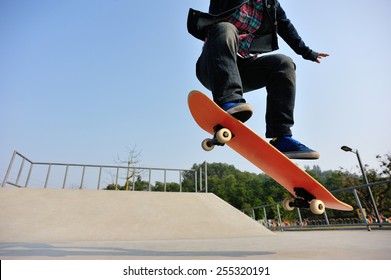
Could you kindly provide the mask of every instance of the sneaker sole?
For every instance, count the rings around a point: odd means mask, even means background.
[[[250,119],[253,113],[253,111],[251,105],[247,104],[243,104],[236,106],[226,111],[228,113],[237,119],[244,123],[245,122],[249,119]]]
[[[293,152],[288,152],[284,153],[288,158],[293,159],[311,160],[315,160],[320,158],[320,156],[319,152],[313,151],[295,151]]]

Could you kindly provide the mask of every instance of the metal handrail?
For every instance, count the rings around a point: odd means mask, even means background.
[[[202,165],[198,170],[190,169],[167,168],[145,167],[135,167],[111,165],[82,164],[68,163],[60,163],[56,162],[52,163],[48,162],[34,162],[18,152],[14,151],[3,181],[0,187],[5,187],[6,184],[21,187],[27,188],[29,184],[33,166],[47,166],[46,178],[45,179],[44,188],[47,188],[51,172],[52,166],[61,166],[65,167],[65,171],[62,188],[65,188],[68,177],[68,173],[69,167],[78,167],[82,168],[82,172],[80,180],[80,190],[84,187],[85,172],[87,168],[99,168],[98,182],[97,189],[100,189],[101,178],[103,169],[116,169],[115,184],[116,186],[118,184],[119,176],[119,170],[132,170],[136,175],[136,171],[148,171],[149,185],[149,191],[151,191],[151,175],[152,171],[164,171],[164,191],[166,191],[167,179],[167,172],[179,172],[179,180],[180,192],[182,192],[182,182],[181,180],[183,172],[193,172],[195,179],[195,192],[198,192],[197,175],[202,170]],[[22,161],[17,174],[15,181],[13,182],[8,181],[11,171],[13,168],[16,157],[20,157]],[[19,183],[21,176],[27,161],[30,165],[27,176],[23,186]],[[132,190],[134,190],[135,184],[135,176],[133,176],[133,183]],[[206,161],[205,163],[205,175],[206,173]],[[205,190],[207,193],[207,182]],[[202,186],[198,187],[201,191]],[[200,178],[201,183],[202,178]]]

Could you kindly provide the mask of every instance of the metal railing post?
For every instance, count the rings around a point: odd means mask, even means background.
[[[100,167],[99,170],[98,184],[97,189],[100,190],[100,184],[102,171],[102,167]]]
[[[300,208],[296,208],[298,214],[299,220],[300,227],[301,226],[303,226],[303,223],[301,213]]]
[[[7,170],[6,174],[2,183],[2,187],[4,187],[8,179],[10,172],[12,168],[15,157],[17,152],[15,151],[14,151],[9,165]]]
[[[323,214],[324,216],[325,222],[326,220],[326,225],[330,225],[326,210],[325,210]]]
[[[34,163],[30,163],[30,166],[28,174],[25,185],[25,188],[27,188],[30,178],[32,172],[33,164]]]
[[[182,171],[179,171],[179,187],[180,187],[179,191],[182,192]]]
[[[62,188],[65,189],[67,178],[68,173],[69,165],[66,165],[66,167],[64,177],[63,184]]]
[[[205,160],[205,169],[204,173],[205,179],[205,192],[208,193],[208,181],[207,176],[208,178],[207,169],[207,163]]]
[[[51,166],[53,165],[49,164],[48,167],[47,175],[46,178],[44,188],[47,188],[47,186],[51,170]]]
[[[167,185],[166,184],[166,170],[164,170],[164,192],[166,192]]]
[[[202,176],[202,165],[200,165],[199,170],[199,190],[201,193],[203,189]]]
[[[280,212],[279,205],[277,202],[276,204],[277,211],[278,215],[278,219],[281,232],[282,230],[283,232],[282,223],[281,214]]]
[[[196,169],[194,176],[195,180],[195,190],[196,194],[198,191],[197,190],[198,184],[197,180],[198,174]]]
[[[119,171],[119,167],[117,167],[116,177],[115,184],[115,189],[118,190],[118,183]]]
[[[264,217],[265,225],[268,226],[267,222],[267,218],[266,207],[263,207]]]
[[[82,189],[84,184],[84,179],[86,166],[83,166],[82,173],[81,181],[80,185],[80,189]]]
[[[20,166],[16,181],[16,183],[15,181],[16,185],[18,185],[19,181],[20,178],[24,167],[25,161],[24,157],[23,159]]]
[[[153,170],[149,169],[149,179],[148,186],[150,192],[151,190],[151,171]]]

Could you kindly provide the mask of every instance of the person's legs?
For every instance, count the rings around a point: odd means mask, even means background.
[[[235,26],[229,23],[222,22],[213,26],[209,32],[208,38],[201,55],[197,62],[196,70],[197,76],[201,83],[207,88],[212,91],[214,101],[224,110],[236,118],[244,122],[248,120],[252,114],[252,107],[246,103],[242,96],[243,92],[241,79],[237,63],[238,39],[238,32]]]
[[[242,99],[243,92],[241,79],[237,64],[238,38],[238,32],[235,26],[229,23],[222,22],[215,25],[210,29],[208,38],[201,55],[197,62],[196,72],[199,80],[205,87],[212,91],[214,101],[220,106],[224,105],[225,103]]]
[[[238,63],[242,81],[244,92],[255,90],[266,86],[267,94],[266,123],[266,138],[274,138],[270,143],[290,158],[301,159],[315,159],[319,158],[319,153],[310,149],[298,141],[292,138],[291,128],[294,123],[294,112],[296,85],[295,65],[291,58],[287,56],[279,54],[267,55],[252,59],[239,59]]]
[[[291,128],[294,123],[294,116],[293,116],[295,100],[295,65],[291,58],[281,54],[261,56],[255,59],[239,61],[239,66],[244,92],[255,90],[261,88],[266,87],[267,91],[266,126],[266,137],[271,138],[281,136],[292,136]]]

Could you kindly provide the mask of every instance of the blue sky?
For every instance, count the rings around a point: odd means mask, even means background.
[[[194,88],[210,94],[195,78],[195,62],[201,51],[202,43],[189,35],[186,29],[186,18],[189,7],[207,11],[209,0],[157,1],[146,4],[142,1],[120,0],[16,0],[0,0],[0,181],[2,180],[13,151],[18,151],[35,161],[101,164],[112,164],[117,155],[127,158],[127,147],[139,149],[141,165],[145,167],[190,168],[193,163],[210,162],[223,162],[234,165],[239,169],[260,173],[257,169],[229,148],[216,149],[208,153],[202,150],[200,144],[208,135],[200,129],[190,115],[187,105],[187,93]],[[296,123],[293,129],[295,138],[320,152],[321,160],[308,162],[298,161],[300,166],[317,164],[323,170],[344,168],[357,173],[355,154],[341,152],[340,147],[345,144],[359,150],[364,163],[377,168],[376,155],[390,153],[391,87],[391,33],[388,29],[391,25],[391,2],[387,0],[375,0],[371,2],[360,0],[331,1],[301,0],[292,1],[282,0],[281,4],[307,44],[316,51],[329,53],[330,57],[323,59],[321,65],[307,61],[294,54],[281,39],[279,52],[292,56],[297,66],[297,78]],[[255,112],[248,125],[260,135],[264,135],[265,90],[259,90],[245,95],[246,100],[253,105]]]

